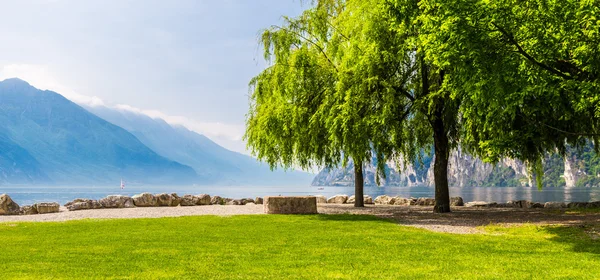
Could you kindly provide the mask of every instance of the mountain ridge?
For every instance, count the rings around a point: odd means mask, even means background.
[[[32,184],[48,183],[55,184],[114,184],[119,178],[124,177],[135,183],[160,183],[167,182],[175,178],[188,182],[193,182],[198,179],[194,169],[162,157],[141,143],[135,136],[123,129],[100,118],[55,92],[47,90],[40,90],[17,78],[0,81],[0,127],[5,138],[4,143],[17,151],[26,151],[21,159],[12,158],[12,165],[22,165],[22,160],[29,160],[38,170],[39,176],[30,175],[41,180],[25,180],[28,175],[23,174],[17,179],[7,180],[13,175],[19,174],[18,170],[12,170],[9,165],[11,158],[3,154],[4,165],[0,167],[0,173],[13,174],[4,176],[4,183],[20,182],[24,180]],[[30,170],[30,174],[36,174],[34,170]]]

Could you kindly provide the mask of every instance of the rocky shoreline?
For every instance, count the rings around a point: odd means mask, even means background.
[[[216,205],[250,205],[263,204],[263,197],[234,199],[217,196],[211,196],[207,194],[193,195],[188,194],[181,196],[175,193],[168,194],[164,193],[159,194],[143,193],[131,197],[120,195],[110,195],[99,200],[85,199],[76,199],[64,205],[68,211],[147,207],[164,207]],[[600,201],[588,202],[549,202],[543,203],[527,201],[528,200],[509,201],[505,203],[477,201],[464,203],[462,197],[451,197],[451,206],[456,207],[479,208],[522,208],[526,209],[547,208],[551,209],[570,208],[600,208]],[[20,206],[7,195],[3,193],[0,197],[0,215],[30,215],[56,213],[60,211],[60,205],[55,202],[44,202],[31,205]],[[369,196],[364,196],[365,204],[371,204],[397,206],[431,206],[435,205],[435,199],[423,197],[417,198],[405,198],[397,196],[380,195],[374,199]],[[356,197],[339,194],[328,198],[321,195],[315,195],[318,204],[353,204]]]

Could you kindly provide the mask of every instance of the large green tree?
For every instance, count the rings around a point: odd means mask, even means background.
[[[251,82],[251,108],[248,116],[246,139],[257,156],[275,166],[280,164],[286,167],[297,165],[303,167],[322,166],[331,167],[352,158],[355,166],[357,201],[362,195],[362,163],[370,161],[374,152],[381,172],[386,160],[403,158],[407,163],[416,161],[423,150],[433,146],[435,156],[434,167],[436,195],[435,212],[450,212],[447,173],[449,152],[458,142],[458,113],[460,99],[445,88],[446,69],[438,67],[429,61],[419,39],[420,26],[417,20],[419,8],[416,2],[406,1],[396,3],[380,0],[356,1],[324,0],[315,2],[314,6],[295,19],[286,19],[286,25],[273,27],[265,31],[262,37],[266,59],[273,63]]]
[[[370,59],[385,59],[375,50],[363,45],[362,37],[370,37],[369,30],[358,30],[362,23],[353,17],[352,13],[363,13],[373,28],[382,28],[376,19],[377,15],[371,13],[366,3],[349,7],[349,2],[332,0],[318,2],[297,18],[286,18],[283,26],[274,26],[265,30],[261,38],[269,66],[251,81],[250,109],[247,119],[246,138],[249,146],[259,159],[267,161],[273,168],[278,166],[310,168],[319,167],[334,167],[340,164],[347,164],[352,158],[355,174],[355,207],[364,206],[363,195],[363,164],[371,161],[373,157],[377,158],[378,169],[383,176],[385,161],[395,151],[390,144],[390,138],[401,138],[408,132],[395,129],[403,118],[397,113],[405,109],[404,99],[387,84],[383,75],[388,73],[384,63],[365,63]]]
[[[600,118],[600,1],[564,0],[531,0],[473,1],[423,0],[418,3],[422,11],[419,20],[423,25],[422,40],[436,65],[449,68],[452,74],[448,76],[449,88],[457,95],[464,96],[461,112],[465,129],[462,143],[484,159],[493,162],[503,157],[518,158],[528,162],[538,176],[542,175],[541,160],[546,154],[556,151],[564,154],[568,145],[583,147],[589,138],[597,140],[599,134]],[[539,187],[543,180],[537,180]]]

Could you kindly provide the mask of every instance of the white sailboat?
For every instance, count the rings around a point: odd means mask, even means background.
[[[121,178],[121,183],[120,188],[123,189],[125,188],[125,184],[123,180]]]

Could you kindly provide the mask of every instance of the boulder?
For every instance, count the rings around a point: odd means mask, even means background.
[[[435,204],[435,199],[433,198],[427,198],[421,197],[417,199],[416,204],[416,205],[421,206],[434,206]]]
[[[373,204],[373,199],[369,196],[364,194],[363,199],[364,204]],[[355,195],[351,195],[353,196],[350,196],[346,202],[346,203],[351,204],[353,204],[355,201]]]
[[[595,201],[593,202],[589,202],[587,206],[585,207],[590,208],[600,208],[600,201]]]
[[[243,198],[242,200],[241,198],[242,205],[245,205],[249,203],[254,203],[254,199],[250,198]]]
[[[482,201],[471,201],[473,202],[468,202],[463,206],[468,207],[487,207],[489,206],[488,202]]]
[[[544,204],[544,208],[554,209],[565,208],[568,206],[563,202],[547,202]]]
[[[544,208],[544,204],[537,202],[528,202],[526,206],[528,207],[526,208]]]
[[[133,200],[131,197],[120,195],[110,195],[105,198],[99,200],[99,203],[105,208],[131,208],[135,207]]]
[[[181,201],[181,197],[176,194],[177,193],[172,193],[171,196],[171,204],[168,206],[174,207],[179,206]]]
[[[197,205],[199,199],[197,196],[186,194],[181,199],[180,205],[183,206],[193,206]]]
[[[212,200],[210,196],[211,195],[205,194],[200,194],[196,196],[198,200],[196,203],[196,205],[210,205],[212,204]]]
[[[26,205],[27,206],[22,206],[20,209],[20,214],[23,215],[29,215],[38,214],[37,210],[36,208],[32,206]]]
[[[162,193],[155,196],[157,200],[157,205],[160,206],[171,206],[171,205],[173,202],[173,197],[169,194],[166,193]]]
[[[263,198],[261,197],[256,197],[255,200],[255,204],[263,204]]]
[[[417,201],[417,198],[411,197],[410,199],[409,197],[410,203],[410,205],[416,205]]]
[[[240,199],[227,199],[226,203],[224,204],[227,205],[245,205],[245,204],[244,200]]]
[[[464,202],[462,197],[451,197],[450,200],[450,205],[453,206],[464,206]]]
[[[403,198],[399,196],[395,197],[394,197],[392,201],[393,201],[393,205],[402,206],[407,206],[411,205],[411,200],[406,198]]]
[[[585,208],[589,205],[588,204],[587,202],[571,202],[567,204],[567,207],[570,208]]]
[[[154,207],[158,206],[157,198],[152,194],[147,192],[142,194],[134,195],[132,198],[134,205],[138,207]]]
[[[65,204],[65,208],[66,206],[69,211],[85,210],[92,209],[98,209],[102,208],[102,206],[98,201],[89,199],[76,199],[72,201]]]
[[[327,203],[342,204],[346,203],[347,199],[348,201],[348,196],[346,195],[336,195],[332,197],[330,197],[327,201]],[[315,200],[316,202],[316,199]]]
[[[211,199],[210,204],[215,205],[223,205],[224,203],[224,201],[222,197],[218,196],[213,196]]]
[[[517,200],[515,201],[508,201],[507,204],[510,208],[512,205],[512,208],[529,208],[528,205],[532,203],[530,201],[522,200]]]
[[[265,213],[270,214],[317,214],[317,202],[316,197],[312,196],[268,196],[264,198],[264,209]],[[345,200],[348,198],[346,196]]]
[[[38,214],[55,213],[59,212],[60,205],[58,203],[54,202],[48,203],[43,202],[41,203],[37,203],[32,206],[36,209],[36,210]]]
[[[1,196],[0,194],[0,215],[18,215],[20,212],[20,206],[16,203],[6,194],[2,194]]]
[[[391,197],[386,195],[381,195],[377,197],[376,197],[374,202],[376,203],[374,204],[393,205],[394,203],[396,198],[395,197]]]
[[[327,202],[327,198],[325,196],[321,195],[317,195],[315,196],[318,204],[326,204]]]

